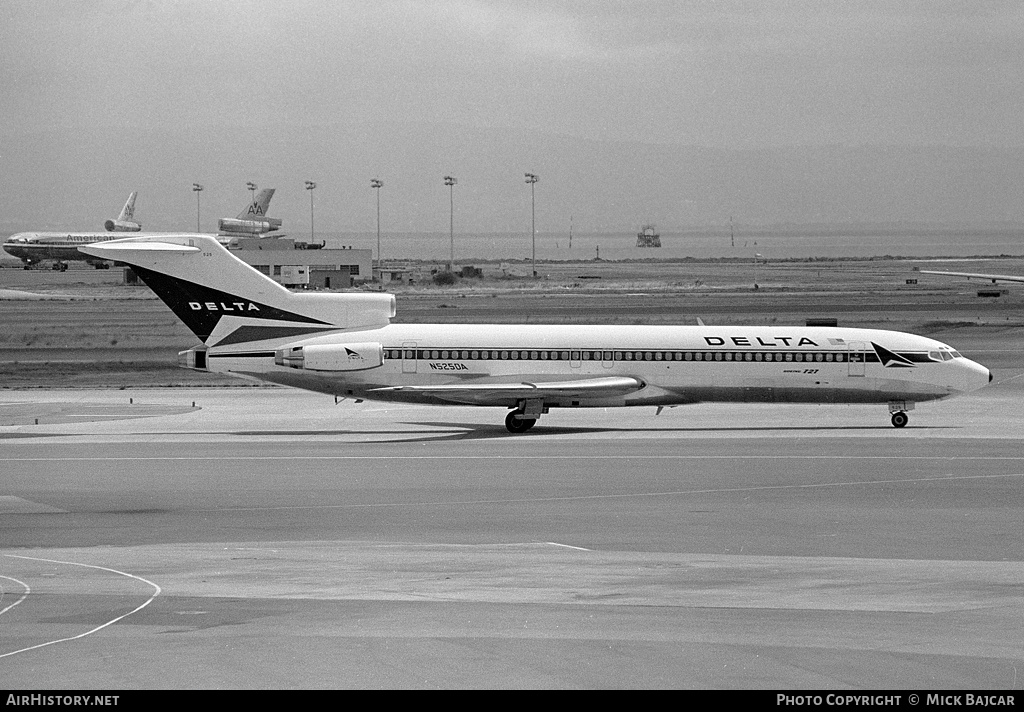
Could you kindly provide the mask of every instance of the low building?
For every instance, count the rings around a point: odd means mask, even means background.
[[[369,280],[372,276],[372,250],[347,247],[327,249],[316,243],[297,242],[291,238],[241,238],[231,243],[230,250],[238,258],[279,282],[288,286],[307,286],[314,289],[334,289],[351,287],[354,282]]]
[[[406,262],[386,262],[378,268],[374,270],[374,278],[383,284],[387,284],[393,282],[407,284],[413,283],[415,270],[413,266]]]

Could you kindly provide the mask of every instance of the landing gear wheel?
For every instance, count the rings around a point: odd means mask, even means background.
[[[908,415],[904,412],[896,412],[892,414],[891,421],[893,426],[897,428],[902,428],[906,426],[909,420]]]
[[[537,419],[531,419],[520,417],[519,413],[515,411],[511,411],[506,417],[505,421],[505,425],[509,432],[518,434],[525,432],[535,425]]]

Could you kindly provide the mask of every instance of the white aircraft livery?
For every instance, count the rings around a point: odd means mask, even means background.
[[[99,268],[109,267],[107,261],[94,259],[84,255],[76,250],[79,246],[97,241],[119,239],[124,236],[112,233],[141,231],[141,224],[134,221],[134,211],[137,192],[132,192],[116,220],[107,220],[104,224],[106,232],[61,232],[25,232],[12,235],[3,244],[3,250],[24,262],[26,269],[45,260],[54,260],[59,268],[66,269],[66,261],[85,261]]]
[[[943,399],[979,389],[992,380],[989,370],[934,339],[892,331],[830,327],[497,325],[391,324],[396,304],[394,295],[363,293],[293,293],[241,261],[210,236],[182,234],[132,237],[79,248],[90,255],[129,264],[204,344],[179,353],[179,363],[188,368],[249,378],[343,397],[431,404],[490,406],[509,409],[504,425],[513,433],[525,432],[549,409],[627,406],[673,406],[706,402],[761,403],[874,403],[888,406],[893,426],[904,427],[914,403]]]
[[[123,239],[124,235],[118,232],[138,232],[142,226],[134,221],[134,206],[137,193],[133,191],[116,221],[106,220],[105,225],[107,232],[24,232],[12,235],[3,244],[3,249],[13,256],[21,259],[27,269],[45,260],[53,260],[57,268],[66,269],[68,261],[85,261],[99,268],[109,267],[109,261],[84,254],[78,250],[79,246],[105,241]],[[228,237],[257,237],[262,236],[256,226],[257,222],[267,230],[277,230],[282,222],[276,218],[258,221],[249,221],[248,229],[223,233],[221,238],[226,244],[232,241]],[[257,194],[254,201],[240,213],[240,218],[249,215],[264,215],[275,189],[264,189]],[[147,232],[137,235],[158,236],[169,234],[164,232]],[[220,223],[243,222],[231,219],[221,219]]]

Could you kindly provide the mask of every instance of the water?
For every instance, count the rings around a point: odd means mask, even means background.
[[[662,248],[636,248],[636,234],[585,233],[573,235],[571,249],[568,234],[539,234],[536,239],[536,259],[540,261],[575,261],[599,258],[606,260],[705,258],[753,258],[756,253],[767,259],[802,258],[860,258],[884,256],[926,257],[941,256],[964,257],[979,256],[1024,255],[1024,230],[998,230],[888,231],[845,233],[825,233],[776,231],[730,235],[726,233],[661,233]],[[454,258],[457,263],[471,263],[475,261],[531,260],[530,234],[515,233],[460,234],[454,234]],[[423,260],[447,262],[450,254],[450,238],[448,233],[403,233],[390,235],[381,233],[381,252],[385,260]],[[359,249],[372,249],[376,259],[376,232],[370,233],[319,233],[316,238]],[[299,234],[291,234],[295,239],[307,239]]]
[[[536,258],[540,261],[584,261],[599,257],[605,260],[644,260],[695,258],[731,258],[752,259],[756,253],[767,259],[804,258],[864,258],[886,256],[921,257],[1024,256],[1024,229],[901,230],[813,231],[803,228],[792,231],[780,229],[754,231],[737,227],[735,235],[730,237],[727,226],[723,231],[661,233],[662,248],[636,248],[636,234],[616,233],[578,233],[573,235],[571,249],[568,234],[541,233],[536,237]],[[464,264],[487,261],[531,261],[531,243],[529,233],[454,234],[454,261]],[[445,263],[449,260],[450,242],[449,233],[381,233],[381,248],[385,260],[421,260]],[[377,252],[376,232],[317,232],[316,241],[327,240],[330,247],[345,246]],[[302,242],[309,239],[308,233],[289,232],[288,236]],[[5,253],[0,253],[0,260],[18,262]]]

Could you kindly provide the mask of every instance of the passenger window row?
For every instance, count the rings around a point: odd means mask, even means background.
[[[821,352],[679,351],[631,351],[519,350],[485,350],[481,349],[449,350],[395,349],[385,349],[385,359],[465,360],[615,361],[620,362],[641,361],[717,361],[776,362],[815,362],[819,363],[857,361],[875,362],[879,358],[873,353]]]

